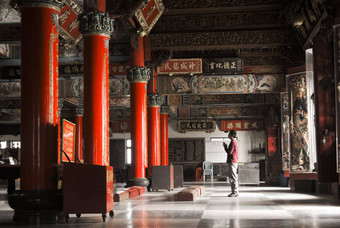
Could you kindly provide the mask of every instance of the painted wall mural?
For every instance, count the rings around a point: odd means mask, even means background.
[[[259,111],[259,107],[255,106],[251,106],[249,107],[239,107],[221,108],[207,107],[191,108],[185,107],[181,107],[177,109],[177,116],[180,117],[206,117],[210,116],[217,117],[226,117],[224,116],[233,117],[254,117],[254,116],[258,117],[260,112]]]
[[[281,92],[282,88],[285,88],[285,80],[284,75],[276,74],[265,74],[261,75],[247,74],[239,74],[237,75],[211,75],[189,76],[191,75],[175,76],[170,77],[168,76],[159,76],[160,88],[160,92],[163,94],[227,94],[250,93],[258,93]]]
[[[0,83],[0,97],[5,98],[16,98],[21,96],[21,83],[19,82],[4,82]]]
[[[192,83],[193,92],[197,94],[202,93],[200,94],[219,93],[246,93],[255,91],[255,88],[257,84],[256,76],[249,74],[251,75],[233,75],[211,76],[198,76],[193,78]]]
[[[306,78],[306,74],[298,74],[287,77],[289,88],[289,99],[290,107],[289,105],[290,127],[290,134],[291,156],[291,172],[305,172],[310,170],[310,153],[308,133],[308,116],[307,99]]]
[[[184,79],[186,78],[179,77],[175,77],[171,82],[171,91],[175,92],[176,93],[191,93],[191,89],[189,87],[189,83]]]
[[[83,97],[84,95],[84,80],[82,79],[64,79],[59,81],[60,87],[60,96],[63,97]],[[121,76],[115,76],[117,77],[110,78],[109,81],[109,93],[110,97],[115,96],[129,95],[129,87],[130,89],[129,83],[126,78],[127,77]]]
[[[224,104],[229,103],[233,104],[242,103],[248,103],[246,104],[252,103],[263,104],[268,103],[267,100],[267,96],[270,94],[228,94],[206,95],[176,95],[173,94],[165,96],[165,101],[167,105],[174,106],[197,105],[201,105],[206,104],[204,105],[215,104]]]

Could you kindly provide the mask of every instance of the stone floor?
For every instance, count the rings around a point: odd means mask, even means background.
[[[164,190],[156,192],[148,192],[141,196],[118,203],[114,203],[114,217],[107,217],[106,222],[103,222],[101,214],[82,214],[79,219],[74,215],[70,215],[69,224],[41,225],[38,227],[158,227],[164,228],[171,227],[212,227],[216,228],[221,227],[252,227],[299,227],[303,228],[310,227],[340,227],[340,201],[329,196],[318,196],[291,192],[289,188],[283,187],[257,186],[240,186],[240,196],[237,198],[231,198],[227,197],[231,188],[224,182],[205,182],[206,193],[193,202],[177,201],[176,193],[183,188],[178,188],[170,192]],[[13,210],[8,206],[4,187],[0,191],[0,227],[28,227],[12,223]],[[195,185],[204,183],[187,182],[184,186]]]

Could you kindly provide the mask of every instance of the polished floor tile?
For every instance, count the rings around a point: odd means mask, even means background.
[[[309,194],[293,193],[289,188],[281,187],[259,186],[240,186],[240,196],[236,198],[226,197],[230,192],[230,186],[223,182],[205,183],[206,191],[205,194],[201,196],[194,201],[178,201],[176,194],[184,188],[178,188],[171,192],[167,191],[149,192],[141,196],[118,203],[114,203],[114,218],[107,216],[106,222],[102,221],[101,214],[83,214],[78,218],[72,214],[68,224],[42,225],[38,227],[123,227],[158,227],[162,228],[199,227],[219,228],[221,227],[242,228],[283,227],[302,228],[315,227],[319,228],[328,227],[340,227],[340,201],[330,196],[320,196]],[[28,227],[12,223],[13,210],[8,206],[6,192],[3,185],[0,189],[0,227]],[[204,183],[188,182],[184,186],[196,185]]]

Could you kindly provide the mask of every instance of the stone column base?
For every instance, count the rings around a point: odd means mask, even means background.
[[[131,178],[133,179],[129,179],[126,183],[125,187],[139,186],[143,187],[147,187],[149,184],[149,180],[146,178]]]

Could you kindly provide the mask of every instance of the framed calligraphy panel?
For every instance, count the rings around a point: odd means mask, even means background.
[[[205,59],[203,60],[204,68],[204,73],[214,73],[218,74],[233,73],[242,73],[242,59],[240,58],[221,58],[219,59]]]
[[[178,132],[183,133],[184,133],[188,131],[204,131],[208,133],[211,133],[215,131],[216,127],[216,122],[212,120],[178,120],[177,124]]]
[[[63,119],[62,122],[62,152],[62,162],[67,162],[69,161],[66,156],[67,155],[71,162],[74,162],[75,160],[75,140],[76,128],[76,124],[73,123],[67,120]]]
[[[220,130],[223,131],[228,131],[232,130],[241,131],[246,131],[255,130],[257,131],[264,130],[264,120],[260,119],[254,119],[250,120],[221,120],[221,125]]]
[[[202,59],[170,59],[159,67],[157,69],[157,73],[160,74],[171,74],[169,75],[176,74],[189,74],[202,73]]]

